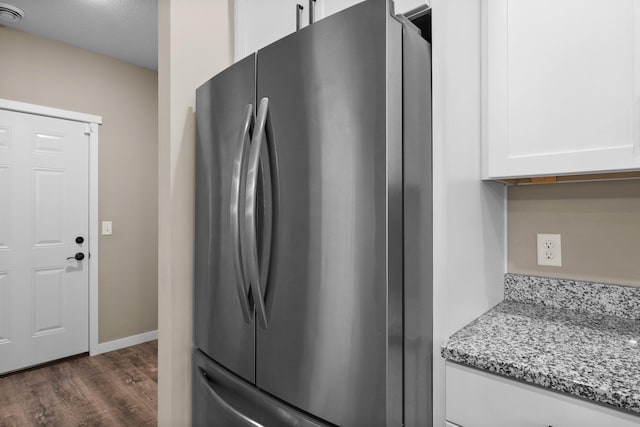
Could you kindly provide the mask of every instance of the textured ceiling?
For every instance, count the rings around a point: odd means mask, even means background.
[[[106,55],[147,68],[157,70],[157,0],[0,0],[0,3],[8,3],[25,11],[25,18],[16,23],[0,20],[0,25],[10,27]]]

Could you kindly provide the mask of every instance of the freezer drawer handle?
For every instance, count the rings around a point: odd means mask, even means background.
[[[272,177],[272,160],[269,154],[269,144],[273,144],[269,112],[269,98],[261,98],[256,119],[256,126],[249,156],[245,200],[245,219],[243,241],[242,247],[246,252],[245,256],[248,262],[249,280],[257,317],[263,330],[268,327],[268,319],[267,306],[265,299],[267,294],[263,292],[262,285],[266,286],[268,278],[272,239],[272,220],[273,210],[272,185],[274,181]],[[260,201],[262,217],[260,257],[258,256],[257,217],[258,174],[262,181],[262,197]]]
[[[253,108],[252,104],[248,104],[245,109],[241,138],[234,161],[230,202],[231,226],[234,266],[238,296],[242,312],[244,319],[247,323],[251,323],[252,319],[251,305],[249,299],[246,273],[246,259],[244,258],[240,240],[242,224],[240,218],[242,196],[241,191],[245,186],[246,155],[249,150],[250,134],[253,127]]]
[[[203,382],[206,388],[212,397],[221,408],[231,416],[234,420],[243,422],[247,427],[265,427],[259,423],[254,421],[243,414],[232,406],[221,397],[214,389],[211,385],[207,373],[201,368],[199,368],[200,372],[202,376]]]

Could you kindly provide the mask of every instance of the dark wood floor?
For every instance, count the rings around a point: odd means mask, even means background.
[[[155,426],[157,418],[157,340],[92,357],[84,355],[0,377],[0,426]]]

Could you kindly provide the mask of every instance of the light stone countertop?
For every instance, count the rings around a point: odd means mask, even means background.
[[[635,288],[506,274],[505,279],[505,300],[456,333],[442,346],[441,353],[445,359],[600,403],[635,413],[640,414],[640,318],[636,318],[640,304],[640,288]]]

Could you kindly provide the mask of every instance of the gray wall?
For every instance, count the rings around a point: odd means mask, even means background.
[[[508,191],[508,272],[640,286],[640,180],[628,180],[510,187]],[[536,233],[562,234],[562,267],[544,267],[536,265]]]
[[[99,237],[99,342],[105,342],[157,329],[157,79],[157,72],[57,42],[0,26],[0,56],[2,60],[0,75],[0,98],[93,114],[102,116],[103,124],[99,130],[99,220],[113,220],[113,235]]]

